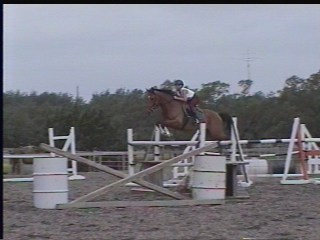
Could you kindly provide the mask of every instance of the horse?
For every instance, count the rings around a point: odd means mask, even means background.
[[[199,128],[199,124],[197,124],[194,118],[188,115],[188,113],[185,102],[174,99],[174,96],[177,96],[175,92],[169,89],[160,89],[153,87],[147,90],[147,111],[149,114],[160,107],[162,111],[162,120],[155,124],[161,127],[166,127],[177,130],[188,132],[194,131]],[[197,110],[203,113],[206,124],[206,131],[208,134],[208,139],[215,141],[229,140],[230,138],[227,134],[227,132],[230,133],[233,122],[232,117],[227,113],[219,113],[209,109],[201,109],[197,106]]]
[[[40,148],[36,146],[30,145],[26,146],[22,146],[15,148],[10,149],[8,152],[8,153],[13,155],[18,154],[33,154],[42,153],[46,152],[44,151]],[[12,164],[12,171],[11,169],[12,174],[21,174],[22,170],[21,167],[21,163],[26,164],[31,164],[33,163],[33,159],[26,159],[20,158],[22,159],[13,159],[11,160]]]

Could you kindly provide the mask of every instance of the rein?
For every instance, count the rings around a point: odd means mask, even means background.
[[[151,112],[152,112],[158,108],[159,108],[161,104],[164,106],[170,103],[174,100],[175,100],[172,95],[170,100],[162,99],[164,102],[155,104],[151,105],[153,106],[148,110]],[[160,96],[155,94],[155,93],[152,94],[156,95],[158,97]]]

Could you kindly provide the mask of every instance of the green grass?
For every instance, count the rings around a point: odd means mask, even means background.
[[[7,163],[3,163],[3,174],[7,174],[11,172],[12,168],[12,166],[11,165]]]

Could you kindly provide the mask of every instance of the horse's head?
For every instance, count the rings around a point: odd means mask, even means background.
[[[148,96],[147,94],[147,109],[148,113],[150,113],[157,109],[161,104],[165,104],[171,102],[175,94],[173,91],[166,89],[158,89],[153,87],[149,89],[147,89]]]
[[[151,87],[153,88],[147,89],[147,111],[149,114],[158,108],[160,103],[160,98],[156,93],[156,88],[155,88]]]
[[[28,146],[21,146],[17,148],[15,148],[9,151],[11,155],[12,154],[25,154],[40,153],[44,151],[42,150],[38,147],[36,146],[30,145]]]

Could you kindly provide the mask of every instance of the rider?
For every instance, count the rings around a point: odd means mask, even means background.
[[[186,102],[188,107],[192,114],[193,115],[196,117],[197,122],[205,122],[204,118],[199,113],[197,107],[199,103],[199,98],[197,94],[193,91],[185,87],[184,86],[184,82],[181,80],[175,80],[174,83],[176,90],[177,96],[174,96],[174,99]]]

